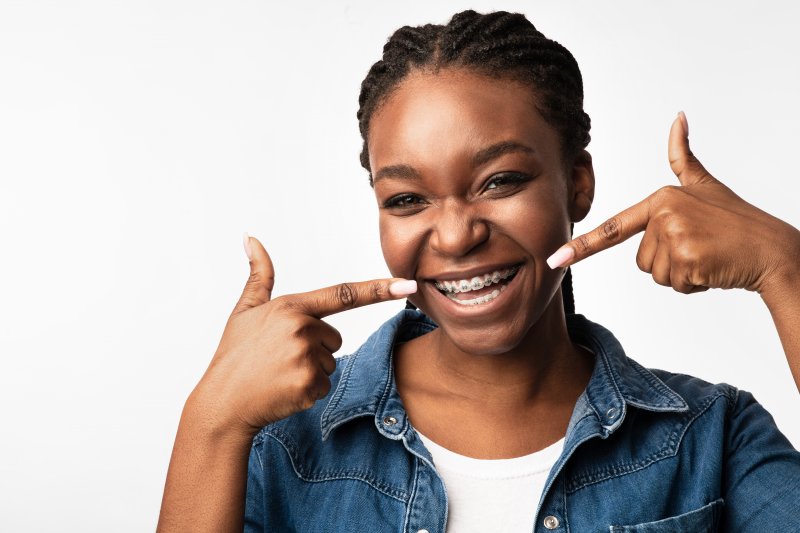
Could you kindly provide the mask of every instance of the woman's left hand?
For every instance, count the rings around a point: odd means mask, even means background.
[[[709,173],[690,151],[688,140],[688,125],[684,114],[680,113],[670,129],[668,153],[671,167],[681,185],[663,187],[642,201],[624,210],[595,229],[574,239],[560,248],[548,261],[552,268],[565,267],[617,244],[640,232],[644,233],[636,258],[638,267],[651,275],[656,282],[687,294],[714,288],[742,288],[761,293],[772,284],[796,276],[800,268],[800,232],[792,226],[746,202]]]

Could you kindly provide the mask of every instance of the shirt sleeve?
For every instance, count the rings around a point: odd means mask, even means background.
[[[248,463],[248,468],[246,492],[244,524],[244,533],[261,533],[265,531],[264,500],[264,473],[258,446],[255,442],[251,448]]]
[[[748,392],[739,390],[729,412],[729,427],[726,436],[726,445],[723,485],[725,504],[724,509],[725,523],[722,530],[742,532],[785,531],[800,531],[800,458],[800,454],[780,431],[770,413]]]

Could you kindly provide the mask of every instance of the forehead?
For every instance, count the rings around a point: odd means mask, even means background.
[[[445,69],[435,72],[415,71],[405,78],[371,118],[368,142],[371,168],[375,171],[379,166],[412,160],[437,157],[440,162],[447,158],[473,154],[485,146],[501,141],[512,140],[523,141],[538,151],[552,150],[557,144],[556,132],[546,123],[536,108],[535,93],[531,87],[520,82],[502,78],[495,78],[465,70]]]

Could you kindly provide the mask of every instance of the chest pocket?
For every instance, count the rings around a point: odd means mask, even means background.
[[[718,499],[700,508],[677,516],[656,521],[634,525],[610,526],[608,530],[612,533],[717,533],[720,527],[722,508],[724,504],[724,499]]]

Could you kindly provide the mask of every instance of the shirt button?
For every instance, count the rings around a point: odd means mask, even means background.
[[[543,523],[546,529],[556,529],[559,525],[559,521],[556,516],[549,515],[544,518]]]
[[[426,529],[421,529],[416,533],[428,533],[430,532]]]
[[[395,417],[391,416],[387,416],[383,418],[383,424],[386,426],[392,426],[396,424],[397,423],[397,419]],[[424,532],[427,533],[426,530],[420,530],[420,532]]]
[[[609,420],[613,420],[617,415],[617,409],[612,407],[606,412],[606,415]]]

